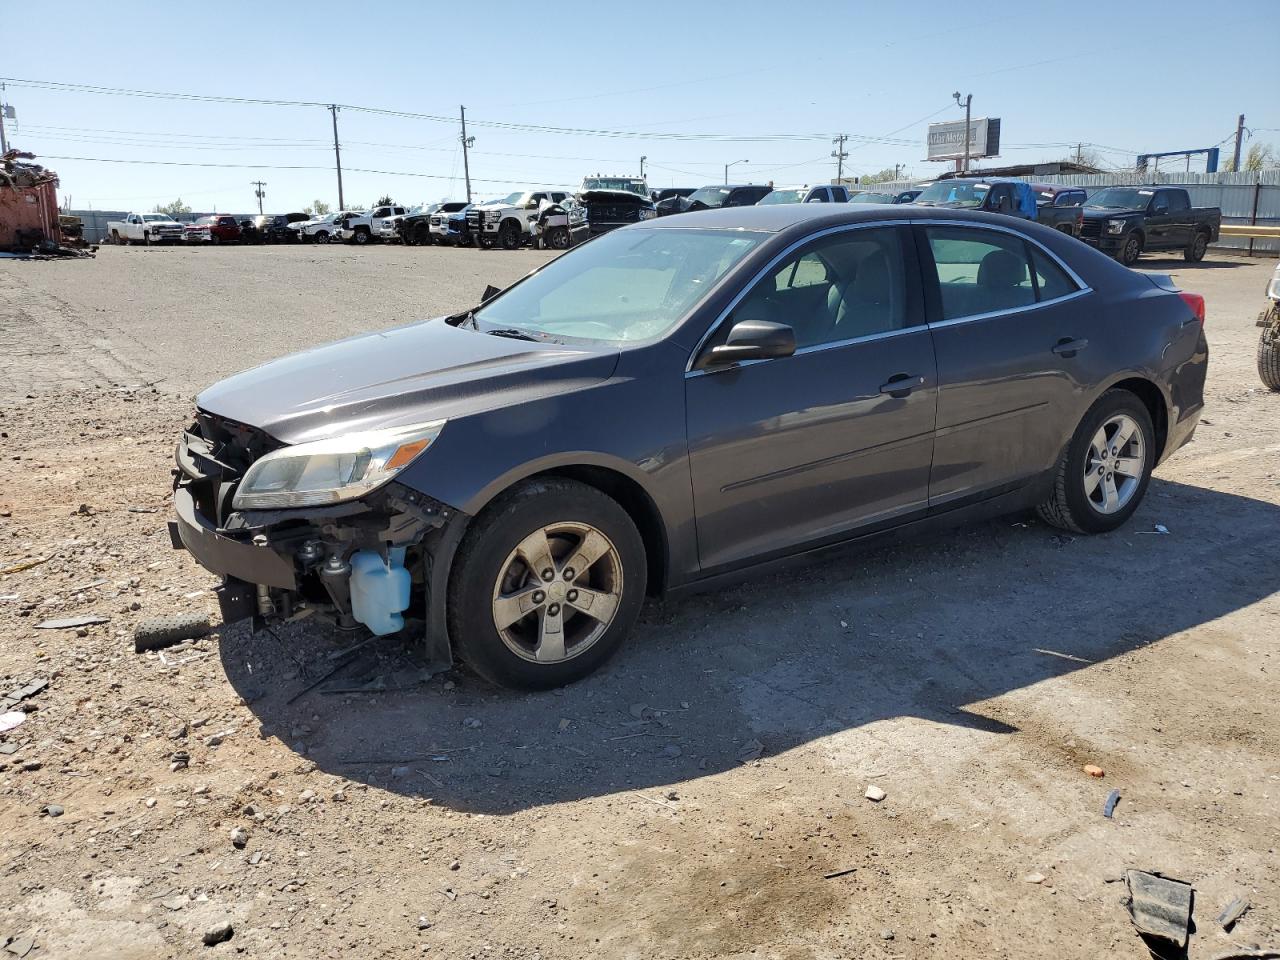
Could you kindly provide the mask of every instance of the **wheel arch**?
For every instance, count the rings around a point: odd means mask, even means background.
[[[1157,384],[1146,377],[1131,375],[1126,375],[1107,385],[1103,393],[1109,390],[1124,390],[1137,396],[1149,413],[1156,433],[1155,441],[1159,455],[1156,459],[1157,463],[1164,458],[1169,437],[1169,402],[1165,394]]]
[[[661,511],[641,480],[634,473],[634,466],[580,458],[558,463],[540,463],[505,477],[487,487],[465,507],[465,512],[475,517],[503,493],[526,481],[549,477],[560,477],[573,480],[595,488],[618,502],[634,522],[641,536],[646,554],[648,593],[653,596],[663,593],[668,581],[670,561],[669,536]]]

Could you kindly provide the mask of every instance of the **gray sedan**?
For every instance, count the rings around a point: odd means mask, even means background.
[[[415,631],[442,667],[457,653],[484,677],[503,685],[546,688],[581,678],[618,651],[648,594],[681,591],[825,547],[1033,508],[1049,523],[1077,533],[1105,533],[1123,524],[1140,504],[1155,465],[1191,439],[1202,404],[1207,362],[1202,299],[1127,268],[1062,234],[1005,217],[905,206],[777,205],[706,211],[625,227],[561,256],[472,310],[314,349],[238,375],[205,390],[176,454],[174,542],[224,579],[225,619],[291,617],[305,610],[380,634]]]

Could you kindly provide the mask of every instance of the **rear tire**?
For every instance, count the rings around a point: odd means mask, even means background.
[[[502,495],[476,517],[462,544],[450,576],[447,611],[450,634],[458,653],[477,673],[494,684],[523,689],[549,689],[576,681],[596,670],[621,648],[639,613],[647,585],[644,543],[630,517],[617,502],[593,487],[559,477],[526,481]],[[555,531],[570,528],[594,533],[600,552],[576,570],[568,570],[579,549],[588,550],[588,540]],[[501,629],[498,624],[499,603],[524,594],[529,611]],[[539,542],[540,531],[549,556],[544,575],[536,561],[524,562],[526,544]],[[578,594],[590,594],[606,616],[594,617],[584,611]]]
[[[328,232],[321,229],[314,234],[314,242],[318,244],[326,244],[330,241],[330,236]]]
[[[1038,515],[1049,524],[1075,533],[1090,534],[1109,532],[1124,524],[1141,503],[1149,483],[1152,470],[1159,455],[1150,413],[1139,398],[1128,390],[1112,389],[1103,394],[1087,412],[1064,450],[1054,471],[1053,490],[1049,498],[1037,507]],[[1131,425],[1135,432],[1114,451],[1107,449],[1112,440],[1102,444],[1104,458],[1096,457],[1096,440],[1101,436],[1114,438],[1109,427],[1118,421]],[[1105,503],[1107,485],[1114,496],[1118,490],[1121,501],[1110,511],[1098,501],[1100,497]],[[1121,473],[1121,462],[1127,472]],[[1131,478],[1135,484],[1126,486]]]
[[[1184,250],[1184,261],[1193,263],[1202,261],[1206,254],[1209,241],[1209,234],[1205,231],[1201,230],[1196,233],[1192,241]]]
[[[370,233],[364,229],[357,229],[353,238],[354,242],[358,245],[367,245],[371,239]]]
[[[545,249],[562,250],[567,249],[569,245],[569,230],[565,227],[553,227],[544,234],[543,241],[543,245]]]
[[[1280,391],[1280,305],[1272,308],[1268,318],[1269,322],[1262,331],[1257,348],[1257,366],[1260,379],[1269,390]]]

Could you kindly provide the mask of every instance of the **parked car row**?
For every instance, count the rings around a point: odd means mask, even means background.
[[[562,249],[621,226],[660,217],[711,209],[796,203],[905,204],[986,212],[1037,222],[1074,237],[1110,255],[1128,267],[1145,251],[1181,250],[1188,262],[1198,262],[1219,235],[1221,212],[1218,208],[1192,208],[1186,188],[1158,186],[1112,186],[1089,195],[1080,187],[1029,182],[1011,178],[957,177],[902,191],[854,190],[843,184],[780,186],[753,184],[717,184],[696,188],[673,187],[650,191],[644,178],[587,176],[577,191],[536,189],[517,191],[498,199],[476,202],[453,201],[410,207],[389,203],[368,210],[347,210],[315,216],[299,212],[238,219],[229,215],[207,215],[186,226],[163,213],[132,213],[123,221],[108,222],[108,240],[119,243],[242,243],[345,242],[362,245],[374,242],[516,248],[527,245]]]

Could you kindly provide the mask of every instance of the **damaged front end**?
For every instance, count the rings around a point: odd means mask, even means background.
[[[174,475],[175,520],[169,524],[174,546],[188,551],[205,568],[225,578],[219,593],[224,623],[252,617],[256,627],[272,619],[293,620],[316,614],[345,630],[364,627],[381,636],[405,628],[405,615],[423,622],[431,661],[446,666],[450,657],[443,610],[448,566],[467,520],[463,514],[390,478],[428,446],[443,426],[441,422],[293,446],[282,445],[262,431],[201,411],[178,445]]]

